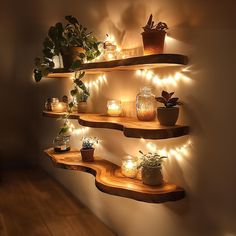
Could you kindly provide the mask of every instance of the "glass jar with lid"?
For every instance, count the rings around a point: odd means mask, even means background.
[[[141,121],[151,121],[155,119],[156,115],[156,102],[155,97],[152,93],[152,91],[150,87],[143,87],[138,94],[136,98],[136,108],[137,118]]]
[[[66,152],[70,150],[70,136],[68,135],[60,135],[56,137],[55,137],[53,141],[53,145],[54,149],[55,152],[60,153]]]

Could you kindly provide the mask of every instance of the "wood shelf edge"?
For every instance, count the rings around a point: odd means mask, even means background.
[[[169,201],[176,201],[185,198],[185,193],[184,189],[173,184],[166,183],[160,187],[153,187],[142,184],[140,180],[127,178],[122,176],[120,172],[120,167],[106,160],[99,158],[96,159],[95,162],[82,162],[80,159],[78,150],[73,150],[72,152],[68,152],[64,154],[55,154],[53,149],[48,149],[44,151],[50,158],[55,167],[64,169],[80,171],[92,174],[95,178],[95,184],[98,189],[103,192],[109,194],[132,199],[145,202],[152,203],[163,203]]]
[[[87,127],[98,128],[103,128],[117,130],[122,131],[126,137],[134,138],[155,139],[165,139],[178,137],[188,135],[190,131],[190,127],[186,125],[164,126],[158,126],[156,122],[140,122],[132,118],[121,117],[117,118],[108,117],[103,115],[97,114],[73,113],[68,117],[71,119],[77,119],[80,125]],[[66,113],[58,113],[43,111],[43,115],[47,117],[56,118],[63,117]]]

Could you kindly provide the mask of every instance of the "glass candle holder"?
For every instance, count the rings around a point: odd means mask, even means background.
[[[137,95],[136,102],[136,106],[137,118],[142,121],[151,121],[155,119],[156,115],[156,105],[155,96],[152,94],[151,89],[152,88],[146,87],[145,87],[141,89],[139,94]]]
[[[63,112],[67,112],[68,106],[68,104],[64,102],[54,102],[52,103],[51,104],[51,108],[53,112],[57,112],[59,113]]]
[[[45,109],[48,111],[52,111],[51,106],[52,102],[53,103],[59,102],[59,99],[57,98],[48,98],[46,102],[45,103]]]
[[[108,61],[113,60],[115,60],[117,57],[116,45],[114,45],[110,44],[112,45],[107,45],[103,52],[104,53],[103,56],[104,54],[104,59]]]
[[[119,100],[109,100],[107,103],[107,114],[110,116],[116,116],[116,117],[121,115],[122,114],[122,110],[121,103]]]
[[[55,137],[53,141],[53,143],[54,151],[58,153],[66,152],[70,150],[70,136],[65,136],[62,135]]]
[[[138,168],[138,159],[134,157],[130,156],[126,156],[128,157],[123,158],[121,168],[121,173],[125,176],[131,178],[135,178],[137,175],[138,171],[137,166]]]

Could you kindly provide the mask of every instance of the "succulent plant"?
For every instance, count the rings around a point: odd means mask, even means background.
[[[141,151],[138,152],[141,154],[141,162],[139,164],[138,168],[161,168],[161,165],[164,158],[168,158],[165,156],[160,156],[158,153],[154,152],[149,152],[146,154]]]
[[[156,100],[159,102],[164,104],[166,108],[168,108],[173,107],[178,105],[182,105],[182,103],[178,101],[180,99],[177,97],[172,97],[174,93],[175,92],[168,93],[168,92],[163,90],[162,93],[162,97],[156,97]]]
[[[166,23],[162,22],[160,22],[156,24],[154,23],[152,14],[151,14],[146,25],[143,28],[144,32],[159,31],[164,31],[168,29],[168,27]]]
[[[98,139],[95,137],[83,137],[82,142],[82,148],[85,149],[89,149],[93,148],[96,143],[98,143]]]

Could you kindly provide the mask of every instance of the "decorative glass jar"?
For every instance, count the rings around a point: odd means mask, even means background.
[[[45,103],[45,109],[48,111],[52,111],[51,104],[54,103],[59,102],[59,99],[57,98],[48,98],[46,102]]]
[[[130,156],[128,156],[122,159],[121,171],[124,176],[131,178],[135,178],[137,176],[138,170],[138,159],[134,157]]]
[[[54,149],[55,152],[60,153],[66,152],[70,150],[70,138],[69,134],[68,136],[58,135],[60,136],[55,137],[53,141],[53,145]]]
[[[59,113],[63,112],[67,112],[68,108],[68,103],[62,102],[53,102],[52,104],[51,102],[51,107],[53,112],[57,112]]]
[[[156,102],[155,97],[152,93],[151,88],[147,87],[145,87],[141,89],[136,98],[136,108],[137,118],[141,121],[151,121],[155,119],[156,115]]]
[[[122,109],[121,102],[118,100],[108,100],[107,105],[107,114],[110,116],[120,116],[122,113]]]

